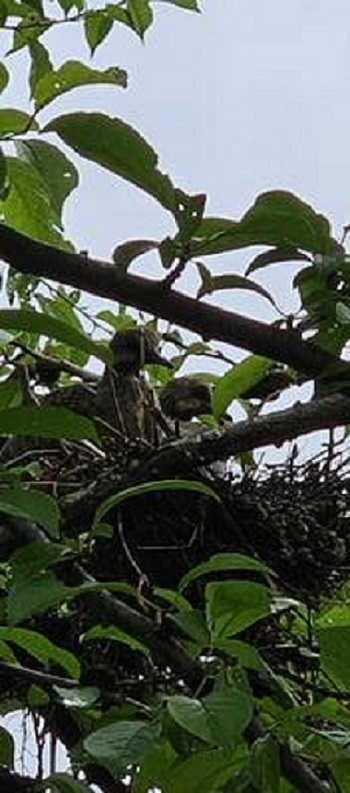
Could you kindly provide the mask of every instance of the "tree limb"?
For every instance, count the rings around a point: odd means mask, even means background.
[[[129,274],[111,263],[64,251],[33,240],[0,223],[0,257],[21,272],[54,280],[108,299],[112,299],[150,313],[186,328],[206,338],[228,343],[287,364],[298,371],[312,377],[339,360],[310,342],[303,341],[296,333],[278,328],[204,303],[173,290],[164,289],[164,283]]]

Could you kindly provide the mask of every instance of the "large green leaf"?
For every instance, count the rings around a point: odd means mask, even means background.
[[[158,170],[158,158],[155,152],[137,131],[120,119],[114,118],[98,113],[76,113],[61,116],[53,120],[45,127],[45,131],[57,132],[64,142],[82,156],[99,164],[108,170],[131,182],[158,200],[167,209],[173,212],[175,205],[174,188],[169,178]]]
[[[219,572],[235,571],[240,570],[245,571],[249,570],[258,572],[264,575],[273,575],[273,572],[263,563],[251,557],[236,553],[221,553],[213,556],[208,560],[192,568],[180,581],[179,588],[181,590],[187,587],[191,582],[204,575]]]
[[[13,627],[4,627],[0,626],[0,640],[9,642],[24,650],[38,661],[45,664],[50,661],[58,664],[74,678],[78,678],[80,673],[80,666],[78,661],[73,654],[66,650],[60,648],[40,633],[28,629]]]
[[[0,412],[0,435],[8,435],[58,439],[64,438],[74,440],[90,439],[98,443],[98,438],[94,424],[88,419],[62,407],[26,407],[21,407],[5,409]]]
[[[30,129],[38,129],[37,123],[26,113],[15,108],[2,108],[0,111],[0,137],[7,137],[12,134],[16,134],[21,133]]]
[[[253,711],[253,702],[251,696],[245,692],[229,688],[222,691],[216,692],[201,700],[179,695],[169,697],[167,701],[168,711],[172,717],[181,727],[207,743],[223,747],[233,747],[240,738],[251,719]]]
[[[212,394],[212,404],[214,417],[218,418],[224,413],[233,400],[242,395],[262,380],[273,366],[273,362],[266,358],[255,355],[250,355],[240,363],[236,364],[217,381]]]
[[[17,576],[10,588],[7,600],[7,613],[9,624],[14,625],[26,621],[34,615],[47,612],[51,608],[57,607],[63,602],[68,599],[71,594],[69,589],[56,577],[52,571],[40,571],[37,575],[23,576],[21,577]]]
[[[28,236],[60,248],[72,250],[73,246],[66,241],[57,227],[57,217],[51,203],[51,199],[41,175],[28,163],[16,158],[7,158],[7,167],[9,182],[9,189],[7,195],[0,203],[0,209],[5,223]]]
[[[111,67],[103,71],[92,69],[84,64],[77,61],[67,61],[58,70],[47,71],[34,87],[34,95],[35,105],[37,109],[42,109],[59,96],[75,88],[93,84],[107,84],[125,88],[127,84],[127,76],[125,71],[116,67]]]
[[[328,609],[323,617],[317,621],[317,634],[320,650],[320,661],[322,669],[338,688],[345,690],[349,690],[350,686],[350,668],[349,664],[350,646],[350,607],[344,604]]]
[[[155,492],[166,491],[178,491],[176,490],[195,492],[220,502],[220,499],[216,492],[210,487],[200,482],[188,480],[161,480],[152,482],[145,483],[128,488],[108,498],[100,505],[96,511],[93,524],[93,528],[97,525],[109,510],[132,498]]]
[[[90,48],[91,54],[94,54],[97,48],[106,38],[113,26],[113,21],[106,10],[102,9],[94,11],[90,11],[84,15],[84,31],[86,40]]]
[[[168,793],[211,793],[224,790],[227,782],[230,790],[234,790],[232,783],[235,773],[239,771],[246,759],[244,751],[229,752],[221,749],[216,749],[203,752],[197,751],[185,759],[181,758],[171,766],[168,777],[165,781],[164,790]]]
[[[193,256],[215,254],[254,245],[266,245],[284,248],[292,247],[315,253],[331,253],[339,250],[339,244],[331,237],[330,226],[325,217],[315,212],[311,207],[296,196],[286,191],[270,191],[260,195],[254,204],[239,222],[223,218],[205,218],[192,239],[191,252]]]
[[[150,722],[142,721],[119,721],[102,728],[91,734],[84,740],[84,749],[91,755],[100,761],[109,760],[113,762],[113,767],[121,771],[126,770],[129,764],[137,764],[152,746],[156,738],[157,731]]]
[[[230,637],[241,632],[257,621],[270,614],[271,606],[271,596],[268,588],[258,583],[247,581],[226,581],[218,583],[214,582],[207,584],[205,592],[207,621],[212,637],[212,641],[215,646],[216,639],[219,641]]]
[[[71,325],[47,314],[41,314],[37,312],[24,309],[23,310],[13,309],[2,309],[0,312],[0,328],[11,331],[12,330],[25,331],[53,338],[67,345],[81,350],[100,359],[105,363],[111,363],[112,359],[109,349],[104,345],[94,341]]]
[[[264,793],[280,793],[280,747],[273,737],[269,734],[259,739],[253,744],[251,759],[251,772],[254,785],[254,789],[264,791]]]
[[[153,15],[149,0],[127,0],[127,10],[130,16],[133,28],[143,40],[146,31],[152,23],[153,19]]]
[[[32,140],[22,142],[16,142],[16,149],[19,159],[30,164],[36,171],[43,181],[47,195],[49,196],[52,209],[55,211],[57,222],[62,229],[62,211],[64,203],[71,192],[77,187],[79,179],[78,171],[66,155],[55,146],[44,141]]]
[[[39,492],[35,490],[26,490],[18,487],[0,494],[0,511],[9,514],[19,515],[32,521],[45,529],[49,536],[56,539],[59,535],[59,530],[60,512],[56,500],[48,494]]]

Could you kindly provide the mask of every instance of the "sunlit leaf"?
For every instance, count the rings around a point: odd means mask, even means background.
[[[78,348],[89,354],[94,356],[107,363],[111,363],[111,355],[107,347],[94,341],[90,338],[73,327],[54,317],[29,310],[5,309],[0,310],[0,328],[11,330],[27,331],[31,333],[44,335],[57,340],[69,346]]]
[[[87,43],[90,48],[91,54],[94,54],[98,46],[105,40],[113,26],[113,21],[108,13],[103,9],[100,10],[90,11],[84,15],[84,30]]]
[[[330,253],[339,251],[339,244],[332,238],[329,224],[325,217],[315,212],[311,207],[296,196],[286,191],[270,191],[260,195],[252,206],[239,222],[223,218],[205,218],[192,239],[191,248],[192,256],[215,254],[226,251],[256,245],[266,245],[287,248],[297,248],[314,253]]]
[[[0,137],[8,137],[11,133],[16,134],[21,133],[30,129],[37,130],[38,126],[37,122],[29,115],[23,111],[12,108],[0,109]]]
[[[63,438],[75,440],[89,439],[99,442],[93,422],[86,418],[63,407],[30,407],[24,406],[0,411],[0,435],[6,435],[25,436],[43,438]]]
[[[50,199],[51,206],[56,214],[57,222],[61,227],[62,221],[62,210],[65,201],[72,191],[77,187],[79,178],[77,169],[64,153],[55,146],[43,141],[31,140],[16,143],[16,150],[19,158],[25,162],[29,163],[37,172],[42,179],[47,193]]]
[[[273,365],[273,362],[269,359],[254,355],[250,355],[240,363],[235,365],[218,380],[214,388],[212,395],[212,404],[214,416],[218,418],[223,414],[232,401],[242,395],[262,380],[267,374]]]
[[[10,226],[32,238],[57,247],[72,250],[72,245],[64,239],[57,225],[56,214],[51,204],[51,200],[43,179],[33,167],[17,158],[7,158],[7,166],[9,182],[9,189],[7,195],[0,203],[0,210],[4,221]]]
[[[112,641],[123,644],[130,647],[134,651],[140,652],[149,657],[150,653],[146,645],[134,638],[115,626],[95,626],[85,633],[83,637],[83,641],[101,640]]]
[[[127,500],[140,496],[151,493],[163,491],[188,491],[197,493],[215,500],[220,501],[218,494],[210,487],[201,482],[188,480],[161,480],[152,482],[145,483],[128,488],[106,499],[97,509],[94,518],[93,527],[98,524],[106,513],[112,508],[118,506]]]
[[[233,571],[241,570],[245,571],[249,570],[258,572],[264,575],[273,575],[273,572],[263,563],[251,557],[236,553],[221,553],[213,556],[208,560],[192,568],[180,581],[179,588],[181,590],[187,587],[191,582],[204,575],[216,572]]]
[[[40,633],[28,629],[13,627],[6,627],[0,626],[0,639],[11,643],[24,650],[41,663],[45,663],[52,660],[66,670],[72,677],[77,678],[80,672],[80,666],[78,661],[73,654],[66,650],[60,648]]]
[[[125,71],[116,67],[111,67],[103,71],[95,70],[77,61],[67,61],[58,70],[46,72],[43,77],[39,80],[35,86],[34,92],[35,106],[41,109],[46,106],[53,100],[65,93],[75,88],[93,84],[107,84],[125,88],[127,84],[127,76]]]
[[[207,623],[212,635],[212,641],[215,647],[215,641],[235,635],[241,632],[257,621],[270,614],[271,596],[269,590],[263,585],[248,581],[227,581],[218,583],[214,582],[206,585],[206,603]]]
[[[149,0],[127,0],[127,10],[130,16],[133,28],[137,32],[141,39],[143,39],[145,33],[152,23],[153,19],[153,15]]]

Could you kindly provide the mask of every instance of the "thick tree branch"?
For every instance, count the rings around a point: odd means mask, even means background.
[[[238,453],[273,444],[279,446],[287,441],[312,432],[333,428],[350,423],[350,398],[340,395],[333,395],[320,400],[316,400],[306,404],[297,404],[289,409],[258,417],[250,421],[242,421],[224,430],[205,431],[196,437],[185,438],[160,447],[151,458],[142,465],[142,476],[148,475],[152,476],[176,474],[194,466],[208,465],[218,460],[225,460]]]
[[[338,359],[310,343],[302,340],[293,332],[277,328],[232,312],[228,312],[188,297],[176,291],[164,289],[164,284],[127,273],[110,263],[63,251],[33,240],[0,223],[0,257],[19,271],[54,280],[106,298],[115,300],[175,323],[201,335],[205,338],[219,340],[290,365],[294,369],[313,377]]]

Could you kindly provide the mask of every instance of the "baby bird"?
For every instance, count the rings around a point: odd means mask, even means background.
[[[186,376],[174,379],[167,384],[161,391],[159,395],[160,404],[164,415],[177,421],[189,421],[193,418],[206,413],[212,413],[210,387],[205,383],[193,377]]]

